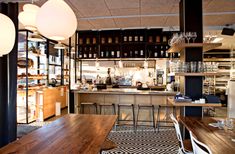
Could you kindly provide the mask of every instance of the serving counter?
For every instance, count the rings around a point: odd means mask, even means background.
[[[131,88],[109,88],[111,89],[107,89],[95,91],[89,91],[73,90],[74,96],[75,108],[75,112],[78,113],[80,112],[80,106],[81,102],[93,102],[98,104],[99,105],[100,103],[105,104],[134,104],[136,110],[139,103],[140,104],[148,104],[158,106],[158,105],[167,104],[167,99],[168,97],[173,98],[177,92],[162,91],[140,90],[135,89]],[[150,119],[151,117],[150,113],[152,113],[147,110],[145,110],[140,113],[140,118],[144,120]],[[132,115],[131,110],[126,109],[122,110],[124,111],[121,115],[122,117],[126,119],[130,119]],[[90,113],[94,112],[94,109],[90,108],[85,108],[85,113]],[[104,110],[106,114],[110,114],[112,113],[111,109],[106,108]],[[163,116],[164,112],[168,112],[168,109],[166,109],[161,111],[161,112]],[[157,112],[155,112],[156,117],[157,116]]]

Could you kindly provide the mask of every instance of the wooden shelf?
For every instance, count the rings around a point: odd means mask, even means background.
[[[175,76],[213,76],[220,75],[223,73],[213,72],[204,72],[202,73],[175,73]]]
[[[220,103],[208,103],[202,104],[198,103],[186,102],[177,102],[173,99],[171,98],[169,98],[167,99],[168,103],[169,103],[173,106],[192,106],[207,107],[220,107],[223,105]]]
[[[203,48],[203,52],[205,52],[209,50],[211,50],[222,45],[222,43],[184,43],[180,44],[174,45],[169,48],[168,53],[174,53],[179,52],[186,48],[201,47]]]

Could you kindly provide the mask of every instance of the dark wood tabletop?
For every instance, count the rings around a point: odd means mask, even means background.
[[[213,154],[235,154],[235,142],[232,141],[232,139],[235,139],[235,127],[233,130],[221,129],[217,128],[219,127],[213,127],[208,124],[211,123],[215,123],[218,121],[214,118],[206,117],[203,118],[199,117],[178,117],[179,121],[189,130],[192,131],[192,132],[198,140],[206,144],[211,150]]]
[[[52,153],[57,154],[63,153],[64,154],[95,154],[99,153],[101,146],[115,123],[117,116],[115,115],[90,115],[72,114],[68,114],[43,127],[36,130],[24,136],[20,139],[11,143],[0,149],[0,154],[7,154],[12,153],[16,154],[20,153],[20,154],[24,153],[35,154],[35,153],[50,154]]]

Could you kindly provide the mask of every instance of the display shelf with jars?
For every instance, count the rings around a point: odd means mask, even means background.
[[[44,42],[35,42],[28,40],[28,38],[32,33],[32,32],[25,30],[20,30],[19,32],[18,45],[18,49],[17,70],[18,70],[17,75],[17,122],[20,123],[28,123],[32,122],[37,119],[36,118],[36,91],[41,88],[43,88],[47,86],[47,77],[48,71],[47,66],[46,47],[46,43]]]

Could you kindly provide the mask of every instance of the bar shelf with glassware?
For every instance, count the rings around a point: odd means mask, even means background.
[[[179,43],[181,44],[176,44],[170,47],[168,51],[166,52],[171,53],[179,52],[186,48],[201,47],[202,47],[204,52],[211,50],[220,46],[222,46],[222,43]]]

